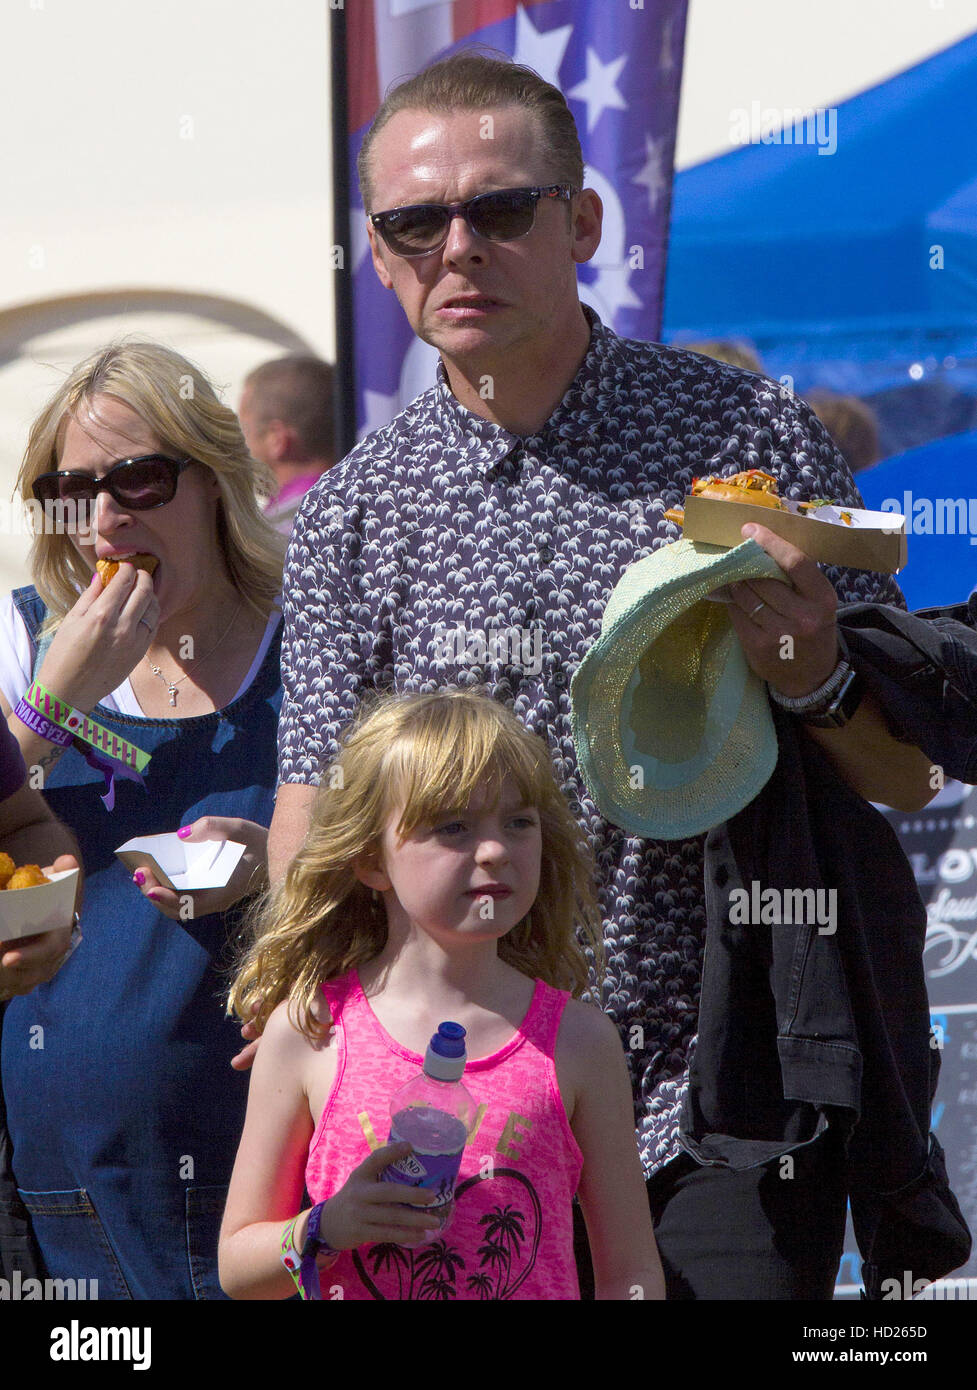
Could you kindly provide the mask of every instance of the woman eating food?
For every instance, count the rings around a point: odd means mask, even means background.
[[[234,901],[261,884],[275,781],[283,540],[261,514],[256,493],[274,486],[247,450],[237,419],[198,369],[177,354],[156,344],[134,342],[108,348],[76,367],[36,419],[19,479],[23,498],[42,504],[46,520],[30,554],[34,585],[16,591],[0,609],[0,681],[4,715],[52,809],[76,833],[87,868],[81,946],[49,983],[9,1005],[3,1025],[2,1070],[14,1175],[50,1277],[98,1280],[98,1298],[220,1298],[216,1264],[218,1228],[246,1103],[247,1079],[228,1067],[240,1043],[219,1002]],[[226,886],[179,894],[158,884],[149,870],[128,870],[114,853],[128,839],[175,831],[182,840],[235,840],[246,847]],[[58,508],[71,526],[48,525]]]

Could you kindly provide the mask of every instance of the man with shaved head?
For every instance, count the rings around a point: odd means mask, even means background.
[[[251,455],[272,468],[281,488],[266,510],[269,518],[286,536],[290,531],[299,505],[306,492],[335,461],[334,411],[333,406],[334,370],[331,364],[311,355],[294,354],[262,363],[246,376],[238,413]]]

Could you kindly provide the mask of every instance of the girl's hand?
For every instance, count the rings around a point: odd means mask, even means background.
[[[92,582],[61,622],[37,676],[43,685],[62,700],[87,713],[126,678],[148,650],[161,616],[150,575],[124,562],[105,590],[98,575],[93,573]]]
[[[325,1203],[320,1220],[320,1236],[336,1250],[349,1250],[363,1244],[390,1243],[411,1246],[419,1244],[428,1233],[441,1227],[438,1217],[422,1209],[435,1202],[435,1194],[427,1189],[380,1181],[378,1176],[386,1167],[413,1152],[410,1143],[400,1142],[375,1149],[350,1175],[343,1187]],[[308,1219],[306,1214],[296,1234],[296,1245],[304,1241]]]
[[[230,840],[245,844],[245,850],[227,884],[220,888],[207,889],[192,893],[178,893],[161,885],[148,869],[138,869],[133,876],[133,881],[164,915],[175,921],[186,921],[212,913],[225,911],[245,896],[262,888],[267,880],[267,828],[253,822],[236,818],[205,816],[180,829],[177,834],[187,842]]]

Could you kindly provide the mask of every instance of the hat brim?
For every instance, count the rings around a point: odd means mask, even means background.
[[[718,588],[747,578],[787,579],[771,557],[752,540],[730,549],[683,540],[664,547],[629,568],[610,597],[598,639],[585,656],[571,683],[573,735],[581,773],[602,816],[630,833],[656,839],[688,839],[728,819],[758,794],[776,765],[777,745],[765,685],[750,668],[724,607],[711,603],[699,609]],[[684,654],[685,632],[700,651]]]

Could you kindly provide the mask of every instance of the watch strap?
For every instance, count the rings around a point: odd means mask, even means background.
[[[825,710],[800,715],[802,722],[811,727],[830,728],[842,728],[848,723],[861,703],[864,692],[864,685],[860,675],[855,669],[849,669],[849,673],[841,686],[835,693]]]

